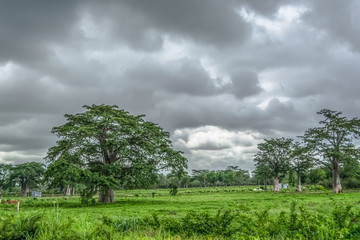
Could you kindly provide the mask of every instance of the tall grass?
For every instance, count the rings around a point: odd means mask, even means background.
[[[0,215],[0,239],[122,239],[178,239],[182,238],[195,239],[360,239],[360,211],[354,210],[352,206],[336,202],[332,205],[330,214],[325,214],[313,211],[302,205],[298,205],[294,200],[289,208],[274,215],[269,214],[269,209],[253,210],[241,205],[230,209],[219,209],[215,215],[205,211],[189,211],[182,217],[166,217],[153,214],[143,218],[132,218],[112,217],[104,215],[94,218],[84,215],[80,217],[68,215],[56,206],[50,211],[41,211],[29,213],[23,212],[19,213],[11,212]]]

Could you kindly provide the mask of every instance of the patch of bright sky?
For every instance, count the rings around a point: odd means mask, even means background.
[[[237,11],[245,20],[254,24],[255,32],[254,31],[255,37],[259,39],[260,35],[256,28],[260,27],[266,30],[268,37],[279,39],[286,37],[285,33],[286,33],[288,29],[292,28],[294,23],[301,23],[301,16],[308,11],[308,8],[301,6],[293,6],[287,5],[289,6],[284,6],[280,7],[276,13],[273,18],[267,18],[263,16],[257,14],[248,10],[243,7]]]
[[[104,39],[102,40],[107,39],[110,37],[109,35],[111,31],[111,25],[109,21],[105,20],[104,20],[100,22],[95,22],[91,15],[87,13],[82,13],[82,15],[79,21],[75,26],[75,29],[79,31],[86,38],[91,39],[95,39],[99,40]]]
[[[203,68],[214,81],[215,86],[219,88],[231,83],[231,80],[229,76],[224,74],[221,74],[219,70],[215,67],[217,66],[211,63],[214,62],[207,57],[201,57],[200,60],[200,62]]]
[[[165,64],[168,62],[179,60],[185,58],[190,58],[190,59],[194,58],[199,59],[200,63],[202,67],[207,73],[214,82],[216,87],[221,87],[225,85],[230,83],[231,81],[229,77],[220,73],[211,59],[206,56],[198,56],[191,53],[190,47],[185,40],[179,41],[173,41],[170,37],[164,36],[164,43],[162,48],[160,51],[152,53],[151,56],[155,59],[163,64]]]
[[[192,129],[179,129],[175,131],[174,136],[176,138],[182,136],[186,131],[188,134],[188,139],[185,143],[188,148],[196,148],[201,146],[205,144],[212,143],[213,146],[223,147],[227,146],[231,147],[238,146],[247,147],[251,146],[255,139],[253,133],[249,132],[235,131],[228,131],[230,130],[220,128],[216,126],[203,126],[198,128]]]
[[[5,160],[8,154],[9,153],[3,152],[0,151],[0,163],[3,164],[11,164],[14,162],[8,161]]]
[[[11,78],[13,76],[13,72],[17,69],[16,65],[9,61],[2,65],[0,65],[0,81],[3,80],[5,80]]]
[[[283,69],[281,68],[277,69],[268,69],[258,74],[259,83],[260,87],[264,90],[261,95],[261,96],[262,97],[258,96],[260,100],[262,101],[256,105],[264,111],[267,107],[270,101],[275,98],[279,100],[281,102],[286,102],[290,100],[290,98],[285,96],[284,95],[284,91],[287,86],[287,83],[278,79],[287,79],[287,78],[283,76],[289,76],[289,74],[288,69]]]
[[[249,131],[231,131],[215,126],[203,126],[195,129],[179,129],[175,131],[174,136],[176,140],[174,144],[184,150],[188,149],[184,152],[191,152],[191,157],[189,164],[190,168],[200,169],[205,168],[212,169],[215,167],[220,166],[239,165],[246,169],[253,170],[253,157],[257,150],[257,145],[261,140],[262,142],[264,137],[260,133]],[[202,149],[201,146],[209,146],[218,147],[218,149]],[[181,139],[186,135],[188,139]],[[195,160],[194,164],[191,160]]]
[[[271,100],[276,99],[283,103],[287,102],[291,99],[290,98],[282,96],[278,97],[274,97],[268,98],[264,100],[260,103],[256,105],[258,107],[263,110],[265,110],[268,106]]]
[[[186,44],[182,42],[178,42],[172,41],[169,37],[165,36],[163,38],[164,40],[162,49],[160,51],[152,53],[151,56],[158,61],[162,63],[166,63],[166,62],[178,60],[183,58],[190,57]]]

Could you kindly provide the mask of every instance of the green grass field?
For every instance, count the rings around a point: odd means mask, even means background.
[[[115,195],[115,203],[111,204],[102,203],[80,204],[79,197],[62,197],[30,198],[16,199],[21,200],[20,213],[17,214],[15,205],[0,204],[0,239],[14,239],[11,234],[16,235],[17,230],[24,233],[24,239],[153,239],[191,238],[196,239],[281,239],[286,238],[311,239],[316,236],[325,239],[349,239],[360,236],[360,191],[353,191],[335,195],[327,191],[312,191],[297,193],[286,191],[277,193],[269,192],[255,192],[252,187],[232,187],[179,189],[177,196],[171,196],[168,189],[152,190],[141,190],[117,191]],[[316,235],[307,235],[306,231],[314,231]]]

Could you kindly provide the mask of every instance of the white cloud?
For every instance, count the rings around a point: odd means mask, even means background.
[[[176,130],[173,136],[175,140],[175,146],[183,150],[189,158],[189,162],[190,168],[199,169],[220,169],[222,165],[224,167],[231,165],[242,165],[241,167],[251,170],[252,166],[253,155],[256,153],[257,144],[261,135],[258,133],[238,131],[231,131],[215,126],[202,126],[202,127],[191,129],[180,129]]]

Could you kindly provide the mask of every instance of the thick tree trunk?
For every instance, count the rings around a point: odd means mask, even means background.
[[[301,192],[301,176],[299,172],[298,175],[298,192]]]
[[[100,192],[98,199],[98,202],[102,202],[113,203],[114,201],[114,193],[113,189],[110,188],[104,191],[105,192]]]
[[[340,181],[340,177],[339,164],[336,162],[334,162],[333,165],[332,173],[333,181],[332,185],[333,191],[333,193],[338,193],[342,192],[342,187]]]
[[[274,177],[273,188],[274,193],[275,192],[279,192],[279,180],[278,176],[276,176]]]
[[[2,195],[2,186],[0,186],[0,198]]]
[[[21,195],[22,197],[26,197],[28,192],[29,192],[29,188],[27,184],[23,185],[21,187]]]
[[[72,187],[72,191],[71,195],[75,196],[75,186]]]
[[[71,185],[67,185],[66,188],[65,194],[66,196],[70,196],[71,195],[70,186]]]
[[[22,197],[26,197],[26,188],[22,187],[21,190],[21,195]]]

